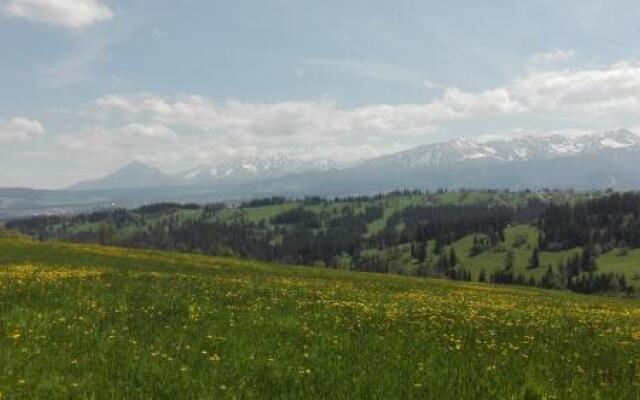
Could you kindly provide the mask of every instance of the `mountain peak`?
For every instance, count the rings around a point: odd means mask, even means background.
[[[120,170],[142,169],[152,169],[154,168],[146,164],[136,160],[133,160],[121,167]]]
[[[154,167],[139,161],[133,160],[122,166],[114,171],[113,174],[126,173],[126,174],[137,173],[160,172],[160,170]]]
[[[95,180],[81,182],[69,188],[72,190],[99,190],[122,189],[139,188],[163,186],[172,186],[178,183],[176,179],[155,168],[138,161],[131,161],[114,172],[102,178]]]

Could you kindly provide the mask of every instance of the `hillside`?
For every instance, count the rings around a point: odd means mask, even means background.
[[[231,206],[219,202],[207,205],[168,203],[149,204],[136,209],[113,209],[72,216],[37,217],[10,221],[5,227],[42,240],[61,240],[214,255],[233,255],[267,261],[368,272],[380,272],[404,275],[446,277],[456,280],[502,283],[572,290],[581,293],[605,293],[627,295],[640,289],[640,238],[635,234],[640,200],[639,195],[596,192],[551,191],[527,191],[515,192],[486,190],[482,191],[394,192],[383,195],[333,199],[313,198],[293,200],[282,197],[260,199]],[[592,221],[581,225],[582,219],[571,219],[582,215],[587,204],[594,206]],[[622,203],[627,211],[615,211]],[[510,257],[512,266],[507,269],[506,260]],[[542,223],[546,219],[552,221],[551,225]],[[531,263],[535,252],[538,260]]]
[[[587,399],[605,398],[634,399],[639,396],[640,318],[636,301],[589,297],[542,290],[509,288],[486,285],[271,265],[245,260],[79,245],[0,239],[0,393],[3,398],[337,398],[540,399],[544,398]]]
[[[312,198],[293,200],[280,197],[260,199],[232,206],[220,203],[206,205],[169,203],[149,204],[136,209],[110,209],[87,214],[30,218],[10,221],[6,227],[41,240],[59,240],[214,255],[231,255],[280,263],[317,266],[348,270],[450,278],[457,280],[491,282],[573,290],[582,293],[607,293],[630,294],[640,288],[640,236],[635,233],[640,222],[640,195],[596,192],[540,191],[487,191],[396,192],[376,196],[332,199]],[[585,207],[593,208],[589,220],[585,220]]]

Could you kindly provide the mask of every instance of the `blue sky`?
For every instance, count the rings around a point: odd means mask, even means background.
[[[100,176],[135,158],[171,172],[203,163],[214,164],[234,158],[263,157],[279,154],[305,159],[326,158],[342,162],[379,155],[426,143],[460,137],[481,138],[528,134],[574,133],[640,126],[640,26],[638,1],[448,1],[339,1],[267,0],[263,1],[65,0],[0,0],[0,186],[62,187],[78,180]]]

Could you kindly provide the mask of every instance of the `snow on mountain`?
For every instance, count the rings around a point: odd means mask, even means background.
[[[616,182],[630,186],[635,185],[637,159],[640,154],[640,136],[627,130],[622,129],[605,133],[568,137],[560,135],[540,136],[526,136],[504,140],[482,141],[459,139],[417,147],[409,150],[348,165],[337,164],[329,160],[305,160],[289,156],[254,157],[200,165],[176,175],[168,175],[155,168],[134,162],[101,179],[76,184],[72,189],[81,190],[97,190],[121,188],[142,188],[176,186],[205,187],[218,184],[235,184],[246,187],[261,183],[261,190],[279,191],[295,189],[307,193],[315,193],[321,188],[330,193],[350,193],[354,190],[374,192],[400,187],[455,187],[474,186],[497,187],[522,187],[529,185],[600,187]],[[305,172],[317,172],[311,181]]]
[[[203,164],[177,175],[188,184],[196,184],[211,183],[223,181],[238,182],[276,178],[295,173],[314,171],[324,171],[335,165],[331,160],[305,160],[282,156],[274,156],[270,157],[258,157],[241,159],[228,161],[216,164]]]
[[[498,140],[484,142],[467,139],[459,139],[417,147],[406,151],[370,160],[364,164],[377,167],[386,165],[411,169],[427,169],[442,168],[467,161],[480,161],[504,163],[508,162],[542,160],[591,154],[608,149],[618,149],[636,146],[640,146],[640,136],[624,129],[604,133],[569,137],[560,135],[542,136],[526,136],[512,139]]]

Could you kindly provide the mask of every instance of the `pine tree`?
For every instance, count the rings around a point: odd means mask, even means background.
[[[622,291],[626,291],[628,287],[628,282],[627,284],[626,278],[624,274],[620,274],[619,278],[618,279],[620,288]]]
[[[532,253],[529,266],[531,269],[535,269],[539,267],[540,265],[539,251],[537,247],[535,247],[532,252]]]
[[[423,242],[419,243],[416,249],[416,259],[421,263],[425,262],[425,261],[427,257],[427,244],[426,242]]]
[[[434,253],[438,255],[439,255],[442,253],[443,247],[443,241],[441,237],[439,236],[438,236],[435,241]]]
[[[595,251],[594,246],[590,244],[584,247],[583,249],[581,261],[581,267],[582,271],[591,273],[596,271],[597,267]]]
[[[554,274],[553,269],[551,265],[549,265],[546,272],[545,273],[541,279],[540,286],[544,288],[549,288],[553,287],[554,283]]]
[[[512,272],[514,268],[515,264],[515,254],[513,250],[508,250],[505,256],[504,265],[503,269],[507,272]]]
[[[425,277],[429,275],[430,266],[429,263],[424,262],[426,263],[421,263],[418,268],[418,276]]]
[[[486,274],[485,270],[483,268],[480,272],[478,279],[478,282],[485,282],[487,281]]]
[[[449,263],[450,267],[453,267],[457,265],[458,263],[458,261],[456,253],[454,248],[452,247],[451,246],[449,257]]]
[[[581,258],[579,254],[575,254],[567,260],[565,270],[568,281],[575,277],[579,275],[581,268]]]
[[[472,248],[471,248],[470,252],[470,256],[472,257],[481,254],[484,249],[483,243],[481,241],[478,237],[477,235],[474,235]]]
[[[442,272],[446,272],[449,270],[450,264],[446,252],[443,252],[438,261],[438,270]]]

